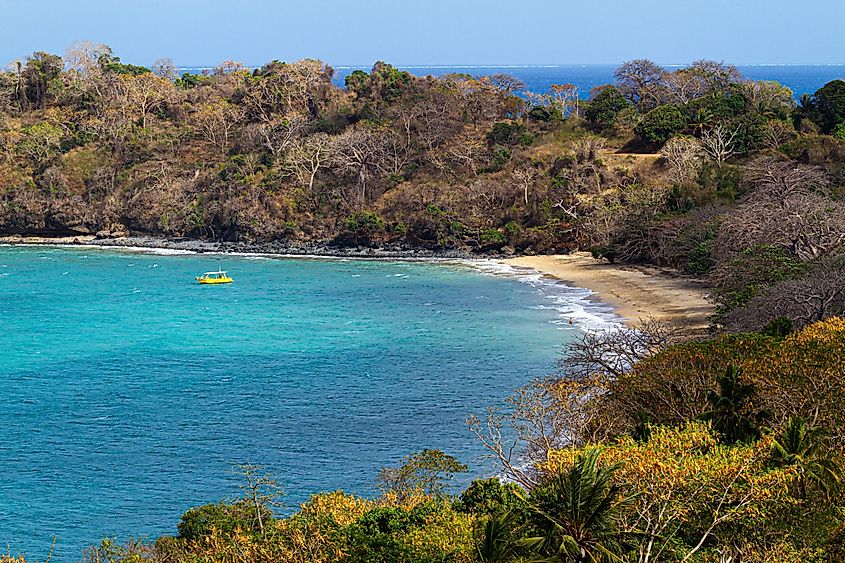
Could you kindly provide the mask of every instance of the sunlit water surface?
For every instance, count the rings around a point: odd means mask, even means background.
[[[286,487],[290,506],[305,500],[310,492],[339,489],[371,495],[378,468],[421,448],[439,448],[470,464],[470,471],[457,485],[494,470],[465,426],[466,415],[496,404],[531,377],[551,372],[562,346],[581,328],[609,322],[609,310],[586,299],[586,292],[488,264],[480,269],[458,264],[225,257],[222,264],[236,280],[231,286],[199,286],[192,282],[196,274],[218,267],[218,258],[207,255],[168,255],[80,248],[0,247],[0,545],[44,559],[55,534],[57,545],[53,561],[76,561],[84,547],[104,537],[149,537],[174,533],[180,514],[189,507],[238,494],[233,463],[264,463]]]

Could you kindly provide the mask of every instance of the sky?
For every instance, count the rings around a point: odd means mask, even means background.
[[[845,42],[840,29],[845,17],[845,0],[556,0],[239,0],[0,0],[0,66],[39,50],[62,55],[73,41],[84,40],[108,44],[123,61],[148,66],[158,58],[169,57],[179,66],[207,66],[229,59],[254,67],[273,59],[292,61],[307,57],[321,59],[333,66],[369,65],[379,59],[398,65],[488,65],[617,63],[635,58],[649,58],[661,64],[682,64],[704,58],[739,64],[845,64]]]

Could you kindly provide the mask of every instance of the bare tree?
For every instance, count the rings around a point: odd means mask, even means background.
[[[652,61],[645,59],[635,59],[624,63],[616,69],[614,75],[619,89],[629,101],[639,106],[641,110],[651,109],[655,101],[655,92],[661,88],[666,71]]]
[[[326,133],[317,133],[303,138],[295,138],[291,144],[285,158],[285,167],[296,176],[300,183],[313,193],[315,178],[320,170],[327,167],[332,158],[333,141]]]
[[[216,100],[201,107],[192,117],[197,131],[202,137],[219,151],[220,155],[225,156],[229,149],[236,129],[243,116],[241,108],[222,100]]]
[[[829,186],[830,181],[825,171],[818,167],[805,165],[786,160],[769,157],[763,157],[755,160],[746,167],[745,179],[755,186],[757,192],[774,200],[784,201],[791,195],[798,193],[808,193],[813,192],[826,193]]]
[[[562,376],[567,379],[578,379],[599,375],[606,377],[620,377],[628,373],[637,362],[661,351],[679,340],[678,331],[653,318],[640,319],[634,326],[620,326],[605,330],[585,332],[569,344],[559,364]]]
[[[701,146],[708,155],[716,161],[720,168],[725,161],[736,153],[736,145],[737,137],[741,129],[742,125],[730,126],[726,124],[718,124],[708,129],[704,130],[701,136]]]
[[[793,126],[787,122],[776,120],[771,120],[766,122],[763,128],[763,141],[766,147],[777,151],[781,146],[795,138],[796,132]]]
[[[552,105],[560,111],[563,116],[571,115],[580,116],[580,105],[579,90],[576,85],[567,83],[568,84],[553,84],[550,88]]]
[[[246,464],[239,465],[236,472],[245,480],[241,487],[245,497],[253,507],[255,521],[260,532],[264,535],[264,518],[272,514],[272,508],[285,506],[280,500],[284,493],[281,485],[268,474],[264,465]]]
[[[752,330],[764,325],[780,317],[790,318],[797,328],[826,318],[845,314],[845,254],[834,257],[824,259],[813,265],[804,276],[778,283],[751,300],[748,305],[731,313],[726,317],[725,322],[734,329],[743,330]]]
[[[254,126],[260,138],[261,144],[277,158],[282,157],[293,143],[298,141],[301,135],[306,133],[311,121],[307,115],[295,113],[282,117],[272,116]]]
[[[510,95],[520,91],[524,91],[527,87],[524,81],[511,75],[503,73],[497,73],[486,78],[493,87],[505,94]]]
[[[700,142],[693,137],[685,136],[677,136],[671,138],[659,152],[671,168],[675,182],[681,183],[695,179],[702,167],[706,153]]]
[[[168,81],[172,82],[179,78],[178,70],[172,59],[168,58],[160,58],[154,62],[151,68],[152,72],[157,76]]]
[[[522,167],[520,168],[516,168],[513,172],[514,177],[516,178],[523,191],[523,199],[526,206],[529,204],[529,191],[535,182],[536,180],[537,174],[536,170],[530,167]]]
[[[534,381],[519,389],[507,400],[508,408],[504,413],[491,407],[483,420],[472,414],[466,421],[469,429],[489,452],[488,456],[500,464],[507,478],[530,490],[542,480],[538,464],[547,461],[550,450],[583,443],[589,436],[589,428],[595,423],[591,400],[604,392],[605,382],[598,379],[586,379],[579,381],[561,381],[549,379]]]
[[[330,164],[343,174],[350,174],[355,177],[358,190],[358,204],[362,206],[367,204],[369,195],[368,189],[372,176],[380,169],[381,143],[378,133],[362,126],[348,129],[332,138],[331,157]]]

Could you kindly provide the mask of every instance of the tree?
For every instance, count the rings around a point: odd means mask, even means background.
[[[285,156],[285,168],[293,173],[302,186],[307,188],[309,192],[313,192],[315,179],[319,171],[327,167],[332,157],[332,141],[330,137],[322,132],[302,138],[294,137]]]
[[[810,103],[809,109],[813,115],[813,119],[825,133],[830,133],[841,123],[845,120],[845,81],[841,80],[835,80],[828,83],[813,94]]]
[[[661,67],[648,59],[635,59],[624,63],[616,69],[614,74],[618,88],[629,102],[638,106],[641,111],[647,111],[654,108],[659,100],[659,93],[666,71]]]
[[[736,153],[737,145],[737,137],[743,125],[730,126],[724,123],[720,123],[703,131],[700,143],[703,149],[717,164],[721,168],[725,161]]]
[[[50,122],[45,121],[22,128],[22,137],[17,146],[18,152],[24,155],[37,165],[43,164],[51,159],[58,154],[63,136],[63,130],[58,126]]]
[[[671,167],[674,180],[679,184],[693,180],[698,177],[699,172],[704,162],[704,158],[706,154],[701,142],[691,136],[674,136],[660,150],[661,155]]]
[[[842,468],[837,461],[825,451],[822,439],[825,433],[821,429],[809,426],[803,418],[792,416],[779,434],[772,441],[770,463],[776,467],[795,467],[797,471],[794,483],[794,492],[798,498],[805,499],[808,493],[808,485],[813,484],[828,497],[841,478]]]
[[[171,82],[175,82],[179,77],[178,69],[172,59],[168,58],[160,58],[153,63],[151,70],[154,75]]]
[[[265,531],[265,522],[268,518],[268,514],[272,517],[272,508],[284,506],[280,500],[284,493],[281,485],[267,473],[265,466],[250,464],[243,464],[238,466],[237,472],[243,477],[244,481],[241,487],[244,494],[244,500],[248,502],[252,511],[252,517],[259,532],[263,535]]]
[[[385,467],[380,470],[377,481],[378,486],[384,494],[394,495],[400,503],[416,494],[421,494],[429,496],[440,496],[444,494],[450,481],[456,473],[467,472],[467,466],[461,463],[455,458],[439,450],[424,449],[406,457],[401,465],[397,467]]]
[[[352,92],[358,97],[364,97],[368,95],[370,91],[370,76],[362,70],[355,70],[345,78],[345,85],[348,91]]]
[[[56,94],[62,85],[59,79],[64,64],[61,57],[43,52],[36,52],[27,59],[26,64],[21,73],[24,84],[22,103],[22,108],[26,109],[31,106],[45,110],[49,101],[55,99]]]
[[[455,505],[456,511],[480,515],[493,516],[511,511],[515,512],[524,508],[525,503],[521,495],[522,491],[519,486],[513,483],[505,482],[497,478],[475,479],[468,488],[463,491]]]
[[[600,127],[605,128],[612,126],[617,115],[622,111],[632,106],[628,101],[620,90],[611,86],[602,89],[591,98],[585,112],[585,117],[591,122]]]
[[[562,377],[570,379],[584,378],[598,374],[612,378],[621,377],[633,370],[638,363],[648,357],[656,354],[678,341],[677,331],[663,323],[652,318],[645,318],[629,326],[616,326],[603,330],[587,331],[576,337],[568,344],[564,355],[558,364]]]
[[[170,81],[148,72],[136,75],[128,74],[120,75],[118,79],[125,91],[124,98],[126,104],[130,110],[139,115],[141,128],[146,128],[148,116],[162,107],[166,100],[169,92],[173,87]]]
[[[703,415],[704,420],[712,420],[714,430],[718,432],[723,443],[732,444],[759,438],[761,434],[756,422],[747,412],[748,405],[755,392],[754,386],[740,381],[741,369],[735,365],[729,365],[725,374],[717,379],[719,391],[709,391],[706,397],[712,408]]]
[[[229,103],[223,100],[216,100],[200,107],[193,116],[195,127],[200,136],[218,150],[221,157],[226,155],[231,145],[235,130],[242,118],[243,114],[240,107]]]
[[[342,174],[349,174],[355,177],[357,188],[357,206],[362,207],[367,204],[371,195],[368,190],[371,178],[379,169],[382,163],[380,159],[383,140],[377,132],[371,128],[363,127],[348,128],[339,135],[332,137],[331,156],[331,165]]]
[[[580,100],[578,87],[573,84],[552,84],[550,88],[552,103],[553,107],[559,111],[561,116],[565,117],[568,115],[580,116]]]
[[[555,560],[579,563],[597,563],[607,561],[621,561],[626,549],[625,535],[621,525],[624,507],[631,500],[624,497],[621,488],[612,481],[617,465],[599,466],[600,450],[588,449],[576,457],[570,467],[552,474],[531,492],[528,502],[529,509],[534,515],[533,522],[543,539],[533,544],[534,550],[542,557],[551,557]]]
[[[525,90],[527,87],[524,81],[508,74],[502,73],[497,73],[487,77],[491,85],[502,93],[509,95]]]
[[[747,81],[740,83],[740,91],[753,111],[768,118],[775,119],[786,119],[796,106],[792,90],[775,81]]]
[[[787,491],[795,471],[790,468],[773,469],[767,464],[769,443],[728,446],[719,443],[706,423],[694,422],[677,427],[651,426],[651,435],[646,441],[627,437],[577,449],[564,449],[551,452],[545,469],[552,472],[566,472],[580,456],[598,450],[602,467],[614,467],[612,482],[618,489],[620,498],[628,494],[629,501],[621,506],[617,515],[618,529],[633,545],[631,560],[640,563],[663,561],[689,561],[706,545],[731,545],[737,536],[743,536],[750,541],[765,542],[771,538],[760,533],[760,516],[794,505]]]
[[[677,106],[668,104],[662,105],[650,111],[644,115],[642,120],[635,129],[636,134],[641,138],[650,143],[661,145],[668,141],[672,136],[681,132],[687,127],[688,122],[687,117],[683,110]]]
[[[481,520],[476,530],[476,553],[481,563],[506,563],[512,561],[521,561],[524,554],[530,553],[530,548],[538,543],[539,538],[527,538],[523,536],[523,529],[520,525],[520,515],[514,511],[505,511]]]

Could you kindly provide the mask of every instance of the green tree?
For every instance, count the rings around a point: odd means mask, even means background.
[[[27,107],[46,108],[49,101],[54,98],[62,85],[60,78],[63,67],[63,62],[61,57],[44,52],[36,52],[27,59],[26,65],[22,72],[22,77],[24,84],[22,106]]]
[[[34,164],[39,165],[49,161],[59,154],[63,136],[63,130],[58,126],[52,123],[44,121],[22,128],[23,137],[17,145],[18,152],[31,160]]]
[[[345,85],[348,91],[355,93],[358,96],[365,96],[369,94],[370,86],[370,76],[365,72],[361,70],[355,70],[345,78]]]
[[[397,467],[385,467],[380,470],[377,480],[378,487],[386,494],[393,494],[401,501],[410,497],[415,494],[423,494],[431,496],[440,496],[444,494],[449,481],[458,473],[466,472],[468,468],[453,457],[439,450],[424,449],[406,457],[401,465]]]
[[[555,473],[530,493],[529,508],[535,515],[534,522],[543,539],[532,546],[544,560],[580,563],[595,563],[620,560],[626,549],[620,522],[628,499],[622,497],[622,492],[619,486],[613,483],[613,476],[618,466],[614,465],[605,467],[598,467],[599,449],[590,449],[577,457],[569,470]]]
[[[835,80],[828,83],[813,94],[809,104],[810,116],[821,129],[826,133],[830,133],[834,131],[837,126],[845,121],[845,81],[841,80]]]
[[[770,464],[776,467],[787,467],[794,466],[798,472],[794,482],[794,493],[799,498],[807,498],[808,485],[813,484],[828,497],[841,478],[842,468],[837,461],[828,455],[824,448],[824,433],[822,429],[809,426],[803,418],[791,417],[780,434],[774,438],[771,449]]]
[[[601,89],[589,102],[585,114],[588,121],[602,128],[607,128],[612,126],[616,117],[622,110],[634,107],[625,97],[620,90],[612,86],[608,86]]]
[[[455,509],[460,512],[493,516],[499,514],[524,507],[525,503],[521,495],[521,489],[513,483],[505,483],[496,478],[474,480],[466,490],[460,495],[459,499],[455,504]]]
[[[667,104],[658,107],[645,114],[642,120],[635,129],[635,133],[641,138],[650,143],[661,145],[674,135],[680,133],[686,129],[688,123],[687,116],[681,108],[675,105]]]
[[[187,540],[198,541],[210,535],[215,530],[225,536],[229,536],[237,530],[250,533],[259,532],[254,515],[254,507],[246,500],[242,500],[232,503],[222,502],[191,508],[182,515],[177,527],[180,538]],[[270,519],[271,515],[269,511],[265,511],[264,520]]]
[[[384,221],[380,216],[375,213],[369,212],[359,212],[348,217],[346,221],[346,229],[353,234],[356,246],[362,242],[368,244],[372,236],[378,232],[383,231],[385,227]]]
[[[511,561],[519,560],[522,555],[529,552],[531,548],[542,543],[542,538],[528,538],[523,536],[523,526],[521,526],[519,514],[514,511],[506,511],[480,521],[475,533],[476,551],[479,560],[483,563],[505,563]]]
[[[738,442],[744,442],[760,437],[760,430],[754,420],[746,414],[748,405],[755,391],[754,386],[741,382],[741,369],[735,365],[730,365],[723,376],[717,379],[719,391],[708,391],[707,398],[711,408],[702,418],[712,421],[714,430],[719,434],[722,442],[726,444],[734,444]]]

